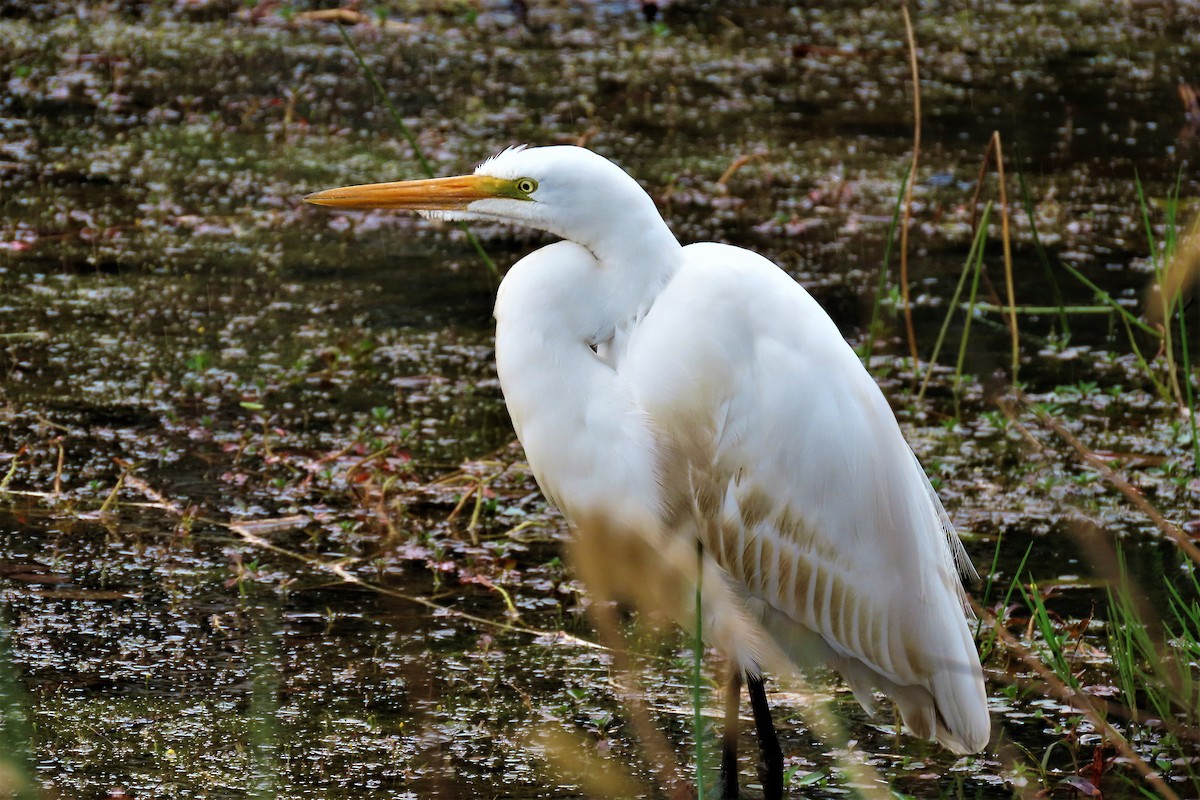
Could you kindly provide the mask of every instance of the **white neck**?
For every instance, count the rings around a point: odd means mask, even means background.
[[[558,242],[530,254],[511,269],[501,285],[496,306],[496,361],[506,404],[536,477],[547,495],[560,506],[568,496],[578,505],[562,509],[570,515],[607,497],[625,497],[631,511],[652,515],[658,511],[653,440],[625,382],[592,348],[617,336],[622,326],[632,326],[645,312],[678,265],[666,257],[661,262],[622,269],[619,264],[600,264],[590,250],[572,242]],[[622,453],[646,454],[637,464],[621,464]]]
[[[590,236],[576,230],[573,241],[588,250],[595,259],[586,269],[574,270],[569,276],[554,268],[555,275],[546,277],[561,283],[571,300],[565,303],[571,314],[587,320],[595,342],[608,340],[614,333],[635,324],[643,317],[665,285],[670,281],[683,262],[682,248],[647,196],[643,194],[619,215],[609,209],[604,216],[609,223],[603,231]]]

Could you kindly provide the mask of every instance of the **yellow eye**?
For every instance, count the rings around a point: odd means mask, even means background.
[[[515,183],[515,187],[521,192],[527,195],[533,193],[538,187],[538,182],[530,178],[520,178]]]

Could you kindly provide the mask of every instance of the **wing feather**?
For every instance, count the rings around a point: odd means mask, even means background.
[[[875,685],[896,698],[907,723],[917,734],[939,739],[958,752],[977,750],[987,742],[989,730],[981,670],[967,624],[957,568],[970,567],[942,506],[904,438],[884,397],[826,314],[799,285],[767,260],[738,248],[708,244],[685,247],[686,265],[668,285],[630,340],[622,370],[674,460],[662,472],[687,474],[683,498],[667,498],[666,505],[693,510],[688,523],[742,591],[777,644],[798,664],[817,658],[838,667],[862,700]]]

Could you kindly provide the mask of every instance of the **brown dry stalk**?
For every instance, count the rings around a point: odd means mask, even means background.
[[[995,145],[996,162],[1001,213],[1003,254],[1004,258],[1006,290],[1009,308],[1009,325],[1011,337],[1012,364],[1011,369],[1011,383],[1016,384],[1018,380],[1019,360],[1019,332],[1016,311],[1009,223],[1009,209],[1007,197],[1003,154],[1000,133],[994,130],[992,137]]]
[[[977,217],[980,200],[991,157],[997,141],[995,136],[989,138],[979,168],[972,199],[969,205],[970,211],[970,227],[973,237],[976,232]],[[993,305],[1000,307],[1004,305],[999,296],[987,270],[983,269],[981,273],[983,286]]]
[[[1096,729],[1100,731],[1157,791],[1164,800],[1180,800],[1157,772],[1133,750],[1121,734],[1101,717],[1091,702],[1091,698],[1084,693],[1075,691],[1062,682],[1039,658],[1017,640],[991,611],[985,608],[974,599],[970,598],[972,607],[977,615],[993,627],[998,638],[1045,682],[1048,693],[1079,711]]]
[[[629,685],[617,684],[617,689],[623,703],[628,710],[630,721],[637,737],[645,749],[648,761],[660,785],[672,799],[684,800],[692,796],[688,782],[683,778],[680,766],[669,744],[653,722],[643,699],[644,691],[640,685],[623,636],[620,631],[613,603],[598,595],[588,607],[601,642],[607,646],[615,669]]]
[[[267,520],[245,520],[231,523],[215,519],[210,516],[196,513],[167,498],[144,480],[130,474],[126,476],[126,484],[151,500],[145,504],[131,504],[163,510],[179,517],[226,529],[236,534],[246,543],[300,562],[313,569],[331,574],[346,583],[386,596],[423,606],[439,613],[502,630],[549,638],[593,649],[606,649],[600,645],[561,631],[543,630],[485,618],[438,604],[424,597],[410,595],[362,579],[347,569],[348,559],[329,561],[299,553],[277,545],[264,538],[261,534],[304,525],[309,518],[299,515]],[[20,492],[25,496],[47,497],[46,493]]]
[[[1032,449],[1039,452],[1045,449],[1045,446],[1034,437],[1027,427],[1020,420],[1017,413],[1006,399],[1002,397],[995,400],[996,404],[1005,416],[1009,424],[1013,426]]]
[[[523,738],[530,750],[540,750],[551,771],[556,771],[555,780],[561,781],[565,776],[578,785],[586,797],[621,799],[645,796],[645,787],[636,780],[626,764],[613,754],[601,755],[592,739],[578,732],[568,733],[555,723],[545,722],[530,730]],[[527,701],[528,708],[533,705]]]
[[[1186,232],[1179,237],[1173,258],[1162,272],[1162,282],[1158,288],[1161,296],[1161,303],[1146,302],[1146,322],[1156,328],[1166,328],[1170,321],[1166,317],[1166,311],[1175,307],[1177,300],[1187,289],[1190,284],[1200,288],[1200,215],[1198,215]]]
[[[737,171],[753,161],[763,159],[767,154],[765,151],[742,155],[735,159],[716,181],[717,186],[725,188],[728,182]]]
[[[1200,565],[1200,550],[1179,527],[1167,519],[1120,473],[1099,457],[1045,410],[1031,403],[1020,393],[1018,398],[1034,412],[1040,422],[1051,429],[1071,447],[1084,462],[1101,474],[1104,479],[1114,486],[1135,506],[1151,519],[1158,528],[1171,539],[1196,563]]]
[[[919,358],[911,305],[908,266],[908,238],[910,224],[913,187],[918,175],[917,171],[921,144],[921,115],[919,75],[915,37],[906,3],[901,3],[901,10],[905,25],[912,74],[914,125],[912,159],[905,191],[900,250],[900,282],[902,294],[906,333],[912,365],[914,386],[916,380]]]
[[[64,466],[65,454],[63,444],[63,437],[59,436],[55,440],[57,448],[57,462],[54,479],[54,495],[62,494],[62,477]]]
[[[1122,569],[1118,552],[1112,542],[1114,538],[1101,526],[1089,520],[1080,520],[1066,526],[1067,533],[1078,543],[1080,553],[1086,553],[1094,572],[1111,586],[1118,587],[1132,605],[1136,618],[1154,637],[1157,657],[1152,660],[1151,667],[1156,676],[1177,695],[1182,696],[1186,694],[1178,660],[1166,651],[1169,646],[1163,634],[1163,624],[1158,620],[1148,596]],[[1163,724],[1174,733],[1200,742],[1200,731],[1190,730],[1185,734],[1181,726],[1173,725],[1170,720],[1163,720]]]

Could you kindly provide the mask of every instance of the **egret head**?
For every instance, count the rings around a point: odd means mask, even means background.
[[[512,147],[483,162],[472,175],[353,186],[322,191],[305,197],[307,202],[319,205],[360,209],[377,208],[414,210],[429,218],[456,220],[490,219],[509,222],[543,230],[588,246],[621,227],[611,224],[618,218],[647,215],[662,224],[651,200],[632,177],[608,160],[584,148],[571,146],[551,146],[534,148]]]

